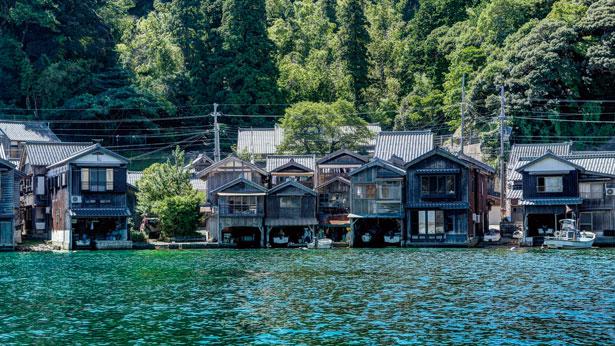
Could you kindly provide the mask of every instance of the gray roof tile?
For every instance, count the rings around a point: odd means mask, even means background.
[[[312,170],[315,170],[315,162],[316,160],[315,155],[268,155],[266,163],[266,171],[270,172],[288,163],[292,160],[297,163],[303,166]]]
[[[48,126],[47,123],[39,122],[24,122],[0,121],[0,129],[10,140],[17,141],[36,141],[59,142],[58,138]]]
[[[394,131],[380,132],[377,137],[375,153],[375,157],[385,160],[389,160],[393,155],[397,156],[407,162],[409,162],[433,149],[433,133],[429,130],[424,131]]]
[[[520,158],[525,157],[539,157],[549,151],[557,155],[566,155],[570,153],[572,142],[564,142],[562,143],[549,143],[527,144],[514,144],[511,149],[507,166],[508,176],[511,176],[511,171],[519,167],[517,164]]]
[[[31,142],[26,144],[25,148],[26,158],[31,165],[38,166],[48,166],[61,161],[75,154],[84,150],[92,145],[92,143],[84,142]]]

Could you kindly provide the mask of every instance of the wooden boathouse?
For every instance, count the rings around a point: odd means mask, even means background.
[[[316,201],[317,195],[315,191],[294,180],[289,180],[270,189],[267,194],[265,226],[267,231],[267,239],[272,246],[282,246],[304,245],[312,240],[314,236],[315,228],[318,223],[316,219]]]
[[[352,170],[360,167],[364,164],[368,162],[367,158],[351,151],[342,149],[332,153],[322,158],[316,162],[317,170],[317,185],[315,189],[319,195],[318,202],[317,212],[319,227],[325,237],[329,238],[336,242],[349,242],[348,235],[350,231],[350,221],[348,217],[350,210],[350,179],[349,174]]]
[[[223,245],[257,247],[265,245],[263,222],[264,212],[264,197],[267,191],[266,185],[267,172],[253,164],[233,155],[212,164],[197,174],[200,179],[205,181],[207,190],[207,207],[206,219],[207,228],[210,232],[211,240],[216,241]]]
[[[404,188],[405,170],[387,161],[376,158],[366,164],[350,172],[351,190],[351,212],[349,216],[351,225],[351,246],[363,247],[380,246],[385,245],[385,237],[392,240],[391,245],[403,245],[404,223],[403,192]]]
[[[406,164],[406,182],[407,188],[406,213],[408,234],[405,245],[414,246],[468,246],[477,244],[489,225],[488,213],[495,200],[493,193],[493,178],[495,171],[492,167],[462,154],[454,154],[439,147],[426,153]]]

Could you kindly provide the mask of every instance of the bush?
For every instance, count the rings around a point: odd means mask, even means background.
[[[156,204],[155,211],[160,220],[160,226],[161,238],[167,239],[171,237],[182,236],[191,236],[196,235],[196,231],[200,222],[199,208],[203,201],[203,195],[196,192],[192,192],[184,195],[166,197],[160,202]]]
[[[130,235],[131,238],[130,239],[134,242],[144,242],[146,241],[146,237],[145,234],[139,231],[131,230]]]

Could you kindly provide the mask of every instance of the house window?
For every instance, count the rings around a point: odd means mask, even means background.
[[[440,210],[422,210],[418,212],[418,234],[439,234],[444,233],[445,225],[444,211]]]
[[[455,195],[456,191],[455,176],[451,175],[439,175],[435,176],[421,176],[421,195]]]
[[[82,168],[81,173],[81,182],[82,190],[87,190],[95,192],[101,192],[111,190],[113,190],[113,169],[99,168]]]
[[[44,195],[45,193],[45,177],[43,176],[37,176],[36,179],[36,192],[35,190],[36,195]]]
[[[107,168],[106,171],[106,190],[111,191],[113,190],[114,184],[114,172],[113,168]]]
[[[293,196],[281,196],[280,199],[280,208],[290,208],[288,209],[300,208],[300,198]]]
[[[363,184],[361,185],[357,185],[355,186],[355,190],[356,198],[361,199],[376,199],[376,185],[374,184]]]
[[[401,193],[400,182],[396,181],[392,181],[390,182],[385,182],[379,185],[379,199],[386,200],[401,200]]]
[[[537,192],[555,193],[563,191],[563,178],[560,176],[554,176],[552,177],[538,177],[537,182]]]
[[[587,199],[602,199],[604,191],[604,183],[598,183],[592,182],[594,183],[580,183],[579,185],[580,197]]]
[[[607,229],[611,229],[615,226],[612,222],[612,217],[611,212],[607,211],[594,211],[590,212],[581,212],[579,215],[579,227],[581,231],[588,231],[592,232],[599,231],[603,231]]]

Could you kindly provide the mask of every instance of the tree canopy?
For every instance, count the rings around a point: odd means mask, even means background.
[[[432,128],[438,134],[452,134],[460,124],[461,79],[465,74],[468,134],[492,134],[494,117],[499,111],[498,86],[505,85],[508,116],[515,142],[575,140],[589,147],[601,147],[615,134],[611,117],[615,112],[615,7],[614,0],[327,0],[301,1],[279,0],[34,0],[7,0],[0,9],[0,108],[4,118],[48,120],[63,139],[102,138],[105,145],[116,145],[118,150],[136,154],[179,142],[212,150],[211,113],[213,103],[218,103],[226,126],[222,134],[223,151],[228,152],[235,140],[238,127],[270,126],[282,116],[292,135],[291,114],[317,112],[311,117],[322,117],[339,100],[349,102],[360,120],[379,123],[386,129]],[[299,150],[291,137],[284,146],[289,151]],[[87,128],[69,120],[91,120],[93,125]],[[338,145],[315,146],[317,151]],[[202,132],[194,139],[195,127]]]

